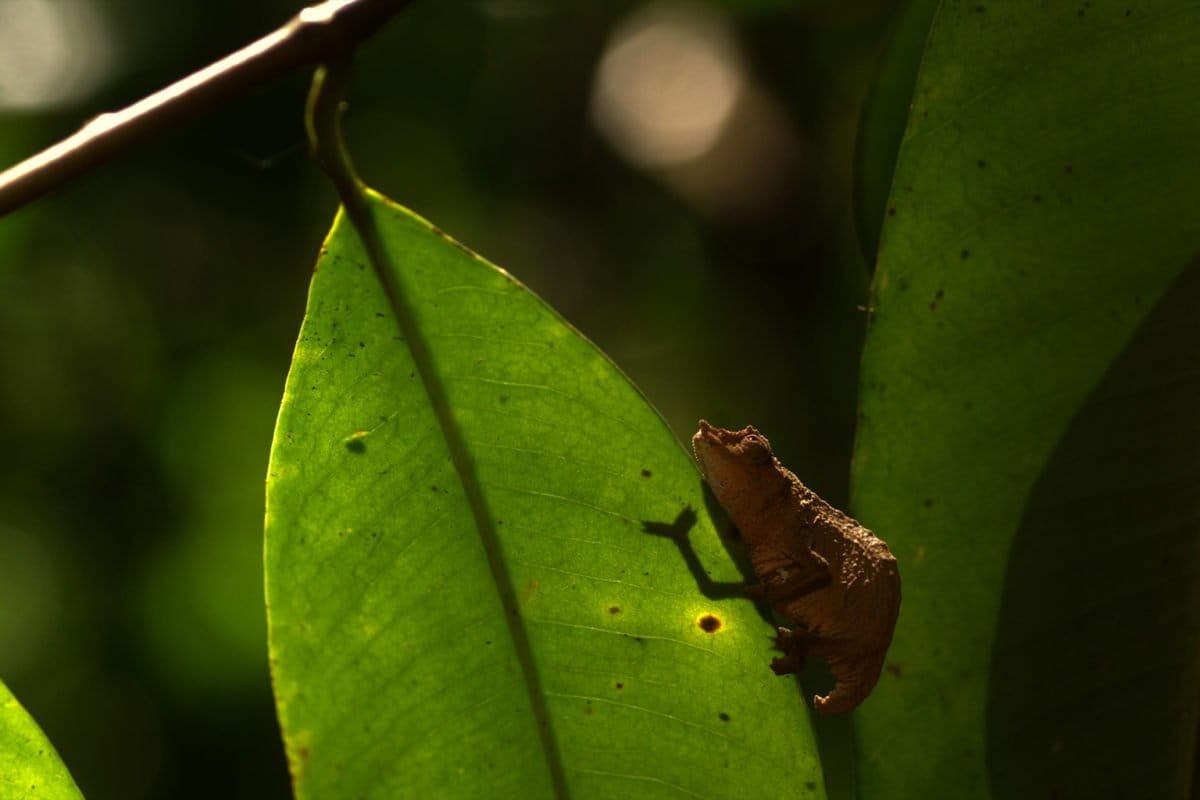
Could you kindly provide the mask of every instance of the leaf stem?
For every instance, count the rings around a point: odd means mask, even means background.
[[[351,58],[349,54],[343,54],[336,58],[328,60],[317,67],[307,100],[304,120],[310,152],[333,183],[343,206],[361,237],[367,238],[362,225],[371,223],[371,215],[365,196],[365,188],[358,176],[345,146],[341,125],[341,117],[344,105],[345,90],[350,78]]]
[[[295,67],[331,61],[351,51],[412,0],[331,0],[303,9],[282,27],[216,62],[119,111],[99,114],[62,141],[0,173],[0,217],[55,189],[135,143],[204,108],[260,84]]]

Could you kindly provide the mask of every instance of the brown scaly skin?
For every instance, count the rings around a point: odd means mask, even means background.
[[[864,700],[878,680],[899,612],[900,580],[896,562],[885,543],[860,524],[823,501],[775,458],[766,439],[751,426],[738,431],[722,430],[702,420],[692,442],[695,457],[708,484],[741,533],[760,584],[746,588],[749,595],[766,600],[797,628],[779,628],[779,644],[785,655],[772,661],[772,670],[781,675],[799,671],[807,655],[826,659],[837,684],[827,696],[814,696],[814,707],[826,713],[847,713]]]

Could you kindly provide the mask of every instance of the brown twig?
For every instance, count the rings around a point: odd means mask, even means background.
[[[0,217],[30,202],[135,143],[189,115],[294,68],[331,60],[346,54],[374,32],[411,0],[330,0],[304,9],[284,26],[216,62],[119,111],[104,113],[92,119],[74,134],[0,174]]]

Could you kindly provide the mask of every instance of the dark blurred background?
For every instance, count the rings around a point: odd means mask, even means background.
[[[0,676],[42,724],[89,799],[152,797],[283,798],[290,793],[267,677],[261,566],[263,482],[274,420],[316,253],[335,212],[334,194],[305,154],[301,113],[309,75],[296,73],[191,121],[0,221],[0,441],[12,459],[0,462]],[[363,49],[358,59],[346,126],[363,178],[517,275],[613,357],[659,408],[682,439],[701,416],[731,428],[753,423],[770,436],[783,460],[832,502],[845,503],[869,268],[859,250],[850,210],[856,128],[894,8],[888,1],[772,0],[678,3],[420,0]],[[268,32],[300,7],[282,0],[0,0],[0,162],[10,164],[73,131],[89,116],[130,102]]]

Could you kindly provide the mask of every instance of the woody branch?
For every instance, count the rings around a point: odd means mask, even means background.
[[[216,62],[123,109],[95,117],[70,136],[0,174],[0,217],[55,189],[112,156],[180,120],[294,68],[321,63],[347,54],[412,0],[331,0],[305,8],[280,28]]]

